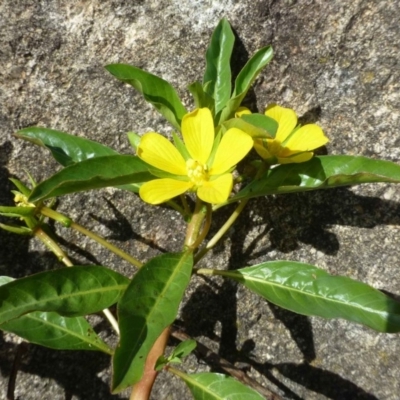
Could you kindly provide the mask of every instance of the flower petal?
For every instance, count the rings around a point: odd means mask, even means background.
[[[221,176],[211,181],[207,181],[197,190],[197,194],[200,199],[208,203],[217,204],[225,202],[228,198],[232,190],[233,184],[233,179],[232,174],[228,173]]]
[[[244,158],[253,146],[253,140],[249,135],[237,128],[231,128],[224,134],[218,147],[215,156],[214,161],[210,169],[210,175],[218,175],[226,172]]]
[[[280,164],[299,163],[305,162],[310,160],[313,156],[313,152],[305,152],[303,153],[297,154],[293,156],[289,157],[278,157],[277,159],[277,163]]]
[[[211,111],[207,108],[200,108],[202,109],[197,109],[183,117],[181,126],[183,138],[187,149],[193,159],[203,164],[206,164],[212,150],[214,139],[214,125]]]
[[[279,141],[279,142],[283,142],[290,134],[296,126],[297,122],[297,117],[295,113],[292,109],[282,107],[278,105],[272,105],[267,107],[265,114],[266,115],[271,118],[278,122],[278,129],[276,133],[275,139]]]
[[[186,175],[186,164],[184,159],[177,149],[166,138],[159,134],[154,132],[143,134],[136,152],[140,158],[147,163],[161,170],[177,175]]]
[[[235,114],[235,118],[239,118],[243,115],[250,114],[252,114],[250,110],[246,107],[240,107],[236,110]]]
[[[261,158],[266,159],[271,159],[273,156],[268,149],[267,141],[265,141],[261,139],[257,139],[255,140],[254,141],[254,148]]]
[[[193,187],[193,183],[185,181],[180,181],[168,178],[161,179],[156,179],[145,183],[140,187],[139,194],[142,200],[148,203],[153,204],[159,204],[169,200],[185,192]]]
[[[289,149],[293,152],[301,152],[313,150],[322,146],[328,142],[329,140],[324,134],[323,130],[319,126],[315,124],[307,124],[295,131],[285,144],[285,147]]]

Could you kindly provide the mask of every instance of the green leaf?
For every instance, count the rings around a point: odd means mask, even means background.
[[[131,65],[123,64],[112,64],[105,67],[111,74],[121,81],[130,84],[144,96],[145,100],[153,105],[174,127],[180,131],[181,122],[182,118],[187,112],[174,88],[165,80]]]
[[[30,195],[31,191],[31,189],[30,189],[20,181],[16,179],[12,178],[10,178],[10,181],[16,186],[20,193],[21,193],[27,197]],[[13,193],[15,192],[13,191],[12,191]]]
[[[40,127],[29,127],[19,131],[14,135],[17,137],[29,141],[35,144],[46,148],[50,150],[54,158],[63,166],[67,166],[92,158],[119,154],[118,152],[97,142],[59,131]]]
[[[311,316],[319,316],[325,318],[341,318],[364,325],[381,332],[400,332],[400,303],[392,299],[381,292],[365,284],[346,277],[329,275],[326,271],[311,265],[288,261],[275,261],[260,264],[255,266],[232,271],[214,271],[215,274],[220,275],[234,279],[272,303],[297,313]]]
[[[273,56],[273,51],[271,46],[260,48],[246,64],[240,72],[235,81],[235,87],[231,98],[224,109],[223,108],[219,118],[219,123],[223,123],[226,119],[232,118],[235,112],[240,105],[254,81],[260,72],[271,60]]]
[[[222,374],[210,373],[185,374],[179,371],[174,370],[173,372],[185,381],[195,400],[265,400],[259,393],[237,381],[234,379]]]
[[[194,99],[196,108],[201,108],[205,107],[210,109],[213,115],[215,114],[215,102],[213,98],[205,91],[202,85],[198,82],[194,82],[188,86],[188,89],[192,95]]]
[[[60,350],[78,350],[101,351],[111,355],[113,352],[98,336],[91,326],[84,317],[76,317],[70,318],[61,316],[54,312],[33,312],[0,325],[1,330],[13,333],[32,343],[38,344],[50,348]]]
[[[309,161],[304,163],[280,165],[272,169],[261,178],[249,184],[228,201],[232,202],[246,198],[282,193],[289,193],[306,191],[320,189],[325,189],[358,184],[378,182],[383,182],[400,183],[400,166],[392,162],[388,161],[371,159],[360,156],[335,155],[331,156],[321,156],[315,157]]]
[[[263,114],[255,113],[251,114],[244,114],[241,118],[246,122],[267,132],[267,133],[270,137],[275,138],[276,132],[278,127],[278,123],[273,119]]]
[[[75,267],[43,272],[16,280],[5,284],[0,287],[0,325],[22,315],[35,311],[55,311],[61,315],[71,317],[84,315],[100,311],[117,302],[128,284],[129,280],[125,277],[107,268],[99,266],[75,266]]]
[[[196,341],[192,339],[188,339],[178,344],[178,345],[173,351],[171,355],[171,359],[176,357],[181,358],[185,357],[191,353],[196,347],[197,345]]]
[[[139,182],[144,182],[155,178],[150,172],[151,167],[136,156],[126,155],[115,155],[88,159],[65,168],[39,184],[33,190],[29,200],[33,202],[67,194],[82,191]]]
[[[50,129],[38,127],[28,127],[16,133],[15,136],[46,148],[49,149],[56,161],[63,166],[69,166],[91,158],[102,157],[110,155],[118,155],[119,153],[113,149],[103,145],[97,142],[82,138],[66,133]],[[127,184],[129,185],[116,186],[120,189],[127,190],[135,193],[139,192],[140,184]],[[28,196],[30,192],[30,189],[28,194],[21,192]]]
[[[224,18],[219,23],[212,34],[211,41],[206,53],[206,69],[204,74],[203,83],[205,85],[205,90],[215,101],[215,115],[226,105],[231,95],[231,75],[230,60],[235,38],[228,21]]]
[[[166,254],[153,258],[139,270],[131,282],[118,304],[118,317],[120,329],[120,342],[115,352],[113,362],[113,376],[112,389],[114,393],[118,392],[138,382],[142,376],[145,362],[149,352],[157,339],[163,331],[167,327],[174,321],[184,292],[189,282],[193,263],[192,254],[186,252],[175,254]]]
[[[278,124],[274,120],[270,119],[271,121],[267,131],[266,129],[246,121],[242,118],[233,118],[226,121],[222,124],[226,129],[235,128],[239,129],[245,132],[250,135],[253,139],[260,138],[270,139],[275,137],[276,132]]]
[[[0,325],[0,329],[4,331],[11,332],[21,337],[30,342],[54,349],[63,350],[78,350],[101,351],[111,355],[113,352],[98,336],[84,317],[67,318],[53,312],[33,312]],[[14,280],[13,278],[5,276],[0,276],[0,286],[5,284]]]
[[[139,135],[134,132],[128,132],[127,135],[129,141],[131,145],[135,152],[137,152],[137,149],[140,143],[141,138]]]
[[[14,206],[16,207],[10,206],[0,206],[0,215],[12,217],[14,217],[33,216],[36,212],[36,208],[34,207],[26,207],[20,206],[22,207]]]
[[[17,234],[26,235],[31,235],[32,233],[32,229],[27,227],[21,226],[13,226],[0,223],[0,228],[9,232]]]

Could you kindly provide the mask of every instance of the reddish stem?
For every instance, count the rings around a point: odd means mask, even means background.
[[[170,333],[170,329],[168,326],[162,333],[156,341],[153,346],[146,360],[144,371],[142,378],[133,388],[130,396],[130,400],[148,400],[155,380],[158,374],[155,370],[155,365],[157,360],[159,356],[163,355]]]

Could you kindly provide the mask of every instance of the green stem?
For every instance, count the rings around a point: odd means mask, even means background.
[[[186,236],[184,244],[185,248],[189,248],[193,250],[197,247],[194,246],[197,245],[198,239],[202,225],[204,219],[206,215],[206,207],[202,201],[198,197],[196,201],[195,209],[190,222],[187,227]]]
[[[230,228],[239,216],[248,202],[248,199],[244,199],[246,200],[241,201],[238,207],[234,211],[230,217],[214,236],[200,252],[196,255],[194,260],[195,264],[203,258],[206,253],[216,245],[221,238]]]
[[[73,267],[73,263],[72,263],[64,252],[56,242],[39,227],[33,230],[33,235],[43,242],[57,257],[60,261],[64,263],[68,267]],[[116,320],[112,314],[108,309],[103,309],[103,313],[110,323],[114,329],[119,336],[119,328],[118,324]]]
[[[168,205],[172,208],[177,211],[184,217],[187,215],[186,210],[184,209],[174,201],[172,200],[170,200],[165,203]]]
[[[180,196],[182,204],[186,214],[184,215],[189,216],[191,213],[191,211],[186,199],[186,196],[183,194]]]
[[[76,230],[81,233],[89,237],[120,257],[125,260],[139,268],[143,265],[140,261],[136,259],[112,244],[100,236],[78,224],[62,214],[46,207],[43,207],[39,210],[42,215],[62,223],[63,225],[71,228]]]

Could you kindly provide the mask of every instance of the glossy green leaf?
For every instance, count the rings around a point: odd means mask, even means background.
[[[117,302],[130,281],[125,277],[107,268],[99,266],[75,266],[75,267],[43,272],[6,283],[0,287],[0,325],[20,316],[35,311],[53,311],[67,317],[81,316],[100,311]]]
[[[270,137],[275,138],[276,132],[278,127],[278,123],[273,119],[263,114],[255,113],[251,114],[245,114],[240,118],[242,119],[246,122],[252,125],[261,129],[265,130]]]
[[[250,135],[254,139],[259,138],[270,139],[274,137],[277,129],[277,124],[273,119],[271,123],[267,130],[259,126],[257,126],[244,120],[243,118],[231,118],[222,124],[226,129],[235,128],[239,129],[245,132]],[[275,127],[274,123],[275,122]]]
[[[21,337],[30,342],[54,349],[61,350],[78,350],[101,351],[112,355],[112,350],[101,340],[84,317],[76,317],[70,318],[61,316],[53,312],[33,312],[7,322],[0,325],[0,330],[11,332]],[[5,276],[0,276],[0,286],[15,280],[13,278]]]
[[[284,308],[303,315],[318,316],[325,318],[341,318],[364,325],[381,332],[400,332],[400,303],[392,299],[381,292],[363,283],[341,276],[332,276],[323,270],[311,265],[288,261],[275,261],[264,263],[254,266],[233,271],[213,271],[217,274],[234,279],[272,303]]]
[[[281,193],[289,193],[321,189],[325,189],[358,184],[378,182],[383,182],[400,183],[400,166],[392,162],[388,161],[371,159],[359,156],[334,155],[332,156],[318,156],[305,163],[280,165],[272,169],[258,180],[251,183],[230,199],[230,202],[242,199]]]
[[[273,52],[272,47],[269,46],[259,49],[246,64],[240,72],[235,81],[235,87],[230,100],[220,114],[218,123],[222,123],[233,116],[235,112],[240,105],[254,81],[260,72],[271,60],[273,56]]]
[[[228,21],[224,18],[219,23],[213,32],[209,46],[206,53],[206,67],[203,79],[203,83],[205,90],[215,101],[215,114],[217,114],[226,104],[230,98],[232,90],[231,87],[231,73],[230,60],[235,39]]]
[[[174,88],[165,80],[131,65],[123,64],[112,64],[105,67],[111,74],[121,81],[130,84],[144,96],[145,100],[154,106],[174,127],[180,131],[180,127],[182,118],[187,112]]]
[[[118,152],[97,142],[59,131],[40,127],[28,127],[19,131],[14,135],[17,137],[31,142],[35,144],[46,148],[51,151],[54,158],[63,166],[67,166],[92,158],[119,154]]]
[[[32,343],[38,344],[50,348],[60,350],[78,350],[101,351],[111,355],[113,352],[99,337],[84,317],[64,317],[54,312],[33,312],[0,325],[1,330],[13,333]]]
[[[33,190],[29,200],[33,202],[67,194],[82,191],[139,182],[144,182],[155,177],[148,171],[153,168],[135,156],[125,155],[115,155],[88,159],[65,168],[39,184]]]
[[[16,133],[15,136],[46,148],[49,149],[54,158],[64,167],[72,165],[88,159],[107,156],[118,155],[119,153],[113,149],[94,141],[83,138],[55,130],[38,127],[28,127]],[[116,187],[137,193],[141,184],[129,184]]]
[[[185,374],[180,371],[177,375],[186,383],[192,394],[195,400],[265,400],[259,393],[237,381],[234,379],[222,374],[203,372],[205,373],[189,374]]]
[[[131,282],[118,304],[118,317],[120,329],[120,342],[115,352],[113,362],[113,372],[112,389],[114,393],[134,384],[139,381],[142,376],[145,362],[151,348],[164,329],[170,325],[176,317],[181,299],[190,279],[193,262],[191,253],[180,253],[176,254],[164,254],[152,259],[139,270]]]
[[[205,107],[210,109],[213,115],[214,115],[215,111],[215,102],[213,98],[205,91],[202,85],[198,82],[194,82],[188,86],[188,89],[192,95],[194,99],[196,108],[201,108]]]

